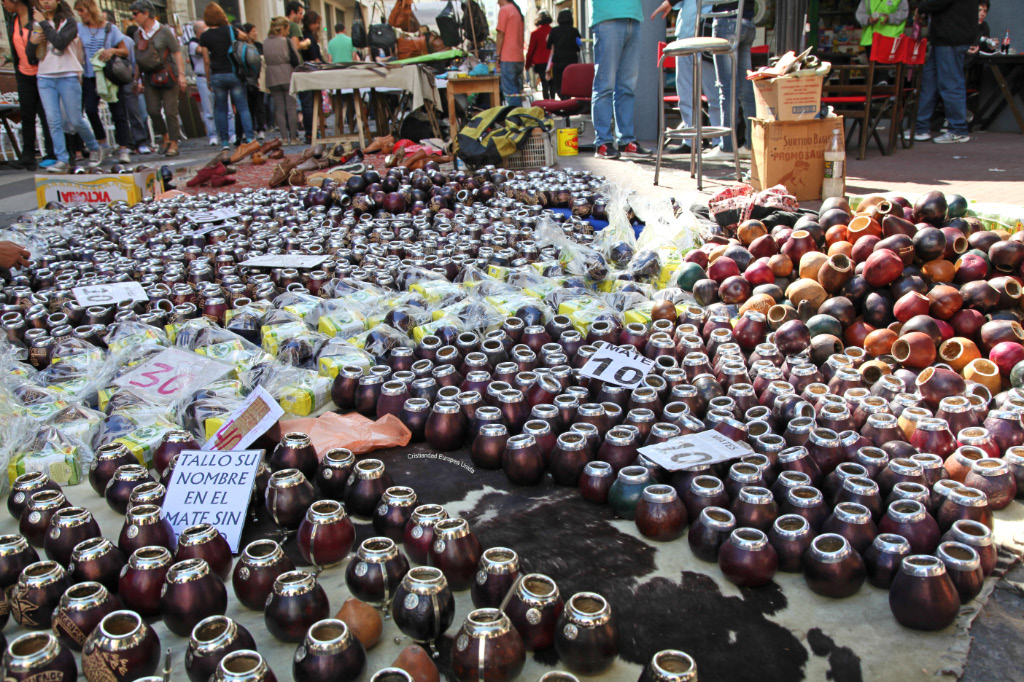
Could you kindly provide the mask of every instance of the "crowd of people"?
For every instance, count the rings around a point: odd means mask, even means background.
[[[273,126],[289,144],[309,143],[322,92],[304,91],[297,99],[288,92],[292,73],[303,62],[349,62],[361,59],[343,22],[334,26],[334,37],[321,48],[321,16],[296,0],[286,3],[285,16],[273,18],[263,43],[256,25],[232,23],[219,3],[209,3],[186,43],[173,27],[161,23],[151,0],[136,0],[130,7],[132,22],[123,31],[110,12],[100,12],[95,0],[91,0],[11,0],[2,0],[22,113],[23,155],[9,165],[26,170],[36,170],[36,119],[42,121],[42,166],[53,172],[66,172],[79,161],[94,168],[108,154],[127,164],[134,154],[151,154],[150,124],[159,154],[178,156],[182,130],[179,106],[187,87],[186,58],[193,71],[209,143],[229,150],[234,143],[244,150],[259,145]],[[924,69],[915,138],[943,143],[968,142],[965,71],[987,33],[988,0],[915,0],[912,14],[909,0],[860,0],[855,17],[863,28],[861,45],[869,49],[875,36],[920,35],[926,25],[930,46]],[[606,158],[649,156],[652,152],[635,138],[633,109],[640,68],[640,25],[645,19],[640,0],[588,1],[595,67],[592,101],[596,156]],[[495,55],[504,103],[520,107],[526,80],[531,78],[546,100],[561,97],[565,67],[580,61],[582,42],[571,9],[560,10],[556,24],[548,12],[540,12],[527,39],[523,13],[514,0],[498,0]],[[754,3],[746,2],[740,19],[718,18],[697,29],[698,0],[664,0],[649,17],[653,20],[674,15],[676,39],[702,34],[731,39],[738,35],[738,54],[707,56],[700,88],[708,103],[709,125],[729,127],[742,110],[746,122],[738,129],[741,157],[749,157],[754,99],[752,83],[741,76],[751,67]],[[691,57],[677,60],[675,78],[681,129],[694,125]],[[363,116],[362,103],[350,94],[333,93],[332,102],[340,132],[345,114]],[[732,136],[723,136],[701,150],[705,158],[733,158]],[[115,140],[109,141],[99,103],[106,102]],[[941,101],[946,126],[934,136],[936,109]],[[245,66],[244,48],[258,53],[256,71]],[[733,68],[738,69],[736,105],[730,108]],[[736,2],[716,4],[716,11],[735,10]],[[690,153],[690,145],[682,144],[668,152]]]
[[[29,172],[41,167],[52,173],[68,173],[75,165],[98,167],[108,155],[127,165],[135,154],[179,155],[182,135],[181,101],[188,88],[186,59],[194,77],[208,143],[229,151],[234,143],[243,153],[257,147],[275,125],[285,143],[311,142],[314,106],[320,103],[320,92],[300,92],[301,110],[289,89],[293,71],[304,62],[350,62],[360,60],[344,23],[338,22],[325,51],[320,48],[321,17],[294,0],[287,3],[285,16],[273,18],[262,43],[256,25],[233,23],[218,3],[206,4],[202,20],[192,23],[192,36],[185,40],[174,27],[160,22],[152,0],[136,0],[130,7],[132,22],[123,31],[110,11],[101,11],[94,0],[41,0],[2,0],[22,117],[22,154],[8,165]],[[334,96],[336,105],[356,109],[352,94]],[[105,102],[114,139],[109,141],[100,102]],[[246,68],[245,49],[255,51],[257,67]],[[37,141],[37,119],[44,133],[41,147]]]

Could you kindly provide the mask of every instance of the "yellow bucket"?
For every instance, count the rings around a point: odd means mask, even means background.
[[[557,130],[557,153],[561,156],[571,156],[578,155],[578,129],[574,128],[563,128]]]

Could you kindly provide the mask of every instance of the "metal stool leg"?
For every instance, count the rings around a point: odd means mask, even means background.
[[[736,130],[738,120],[736,104],[738,94],[737,89],[737,73],[739,65],[738,54],[738,48],[737,51],[728,55],[732,62],[731,89],[730,101],[728,104],[731,113],[730,117],[731,125],[731,139],[733,148],[734,162],[737,183],[742,181],[742,174],[740,166]],[[737,32],[741,30],[740,22],[737,18],[736,27]],[[749,112],[744,112],[744,120],[747,116]]]
[[[659,64],[658,113],[658,123],[659,137],[654,180],[654,185],[658,185],[660,173],[660,169],[665,139],[664,91],[664,74],[663,63],[664,59],[663,57]]]
[[[698,52],[693,58],[695,67],[694,82],[694,101],[695,133],[694,143],[692,148],[696,156],[696,174],[698,191],[702,191],[703,171],[702,151],[703,145],[703,132],[701,99],[702,89],[702,61],[701,56]],[[691,168],[691,178],[693,173]]]

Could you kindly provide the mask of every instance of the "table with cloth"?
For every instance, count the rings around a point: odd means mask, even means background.
[[[443,103],[435,85],[433,73],[417,64],[395,65],[364,62],[356,62],[344,65],[334,65],[313,71],[296,71],[292,76],[290,90],[292,94],[307,91],[353,89],[351,90],[386,88],[400,90],[411,95],[411,111],[430,103],[425,109],[439,138],[434,110],[440,110]],[[313,143],[316,143],[320,107],[314,106]],[[357,117],[358,134],[360,145],[365,147],[366,143],[362,121]]]

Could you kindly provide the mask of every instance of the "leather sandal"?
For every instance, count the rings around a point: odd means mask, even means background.
[[[288,184],[292,186],[306,186],[305,172],[295,168],[290,173],[288,177]]]

